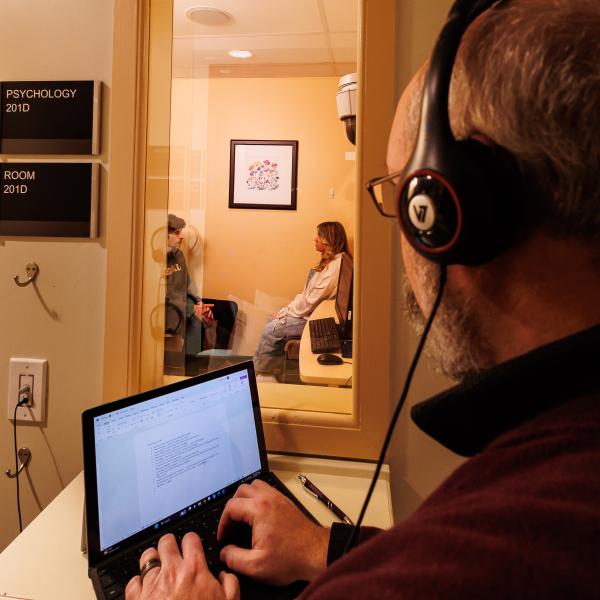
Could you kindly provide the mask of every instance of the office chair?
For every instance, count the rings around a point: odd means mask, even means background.
[[[185,375],[196,375],[251,359],[251,357],[232,354],[230,349],[238,311],[238,305],[235,301],[210,298],[202,298],[203,304],[213,304],[212,311],[216,329],[214,334],[210,330],[206,331],[202,326],[200,320],[196,319],[194,326],[196,330],[189,342],[186,341]],[[198,328],[201,328],[201,345],[199,349],[193,341],[198,339]]]
[[[281,383],[289,383],[298,384],[302,383],[299,374],[299,361],[300,339],[291,339],[286,342],[284,347],[283,368],[281,379]]]
[[[212,311],[214,319],[217,323],[216,328],[216,338],[213,349],[229,349],[230,343],[236,320],[238,311],[238,306],[236,302],[229,300],[224,300],[208,298],[202,298],[203,304],[213,304]],[[211,349],[203,346],[203,350]]]

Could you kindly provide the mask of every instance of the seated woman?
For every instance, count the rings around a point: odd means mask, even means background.
[[[315,249],[321,253],[321,260],[314,268],[310,269],[306,283],[302,292],[296,295],[290,304],[283,308],[267,322],[262,332],[259,345],[253,359],[258,374],[269,374],[277,377],[281,374],[285,342],[291,339],[299,339],[310,315],[323,300],[335,297],[340,267],[342,253],[349,253],[346,232],[340,222],[323,222],[317,226],[317,234],[314,239]]]

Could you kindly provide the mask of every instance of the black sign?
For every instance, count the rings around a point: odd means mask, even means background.
[[[96,237],[97,228],[98,164],[88,163],[1,163],[0,168],[0,236],[49,236],[72,237]]]
[[[0,153],[27,154],[97,154],[99,150],[99,124],[100,82],[90,81],[75,81],[25,82],[0,82],[1,107],[0,120]]]

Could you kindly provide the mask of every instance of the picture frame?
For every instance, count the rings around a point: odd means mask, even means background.
[[[298,140],[249,140],[231,139],[230,146],[229,208],[283,210],[296,210],[297,202],[297,172]]]

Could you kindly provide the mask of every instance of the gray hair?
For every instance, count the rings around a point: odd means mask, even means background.
[[[456,61],[451,89],[450,110],[454,134],[462,139],[481,132],[514,155],[528,184],[526,193],[538,212],[539,220],[550,234],[586,238],[600,235],[600,65],[598,57],[598,42],[600,38],[600,3],[596,0],[513,0],[486,11],[466,32]]]

